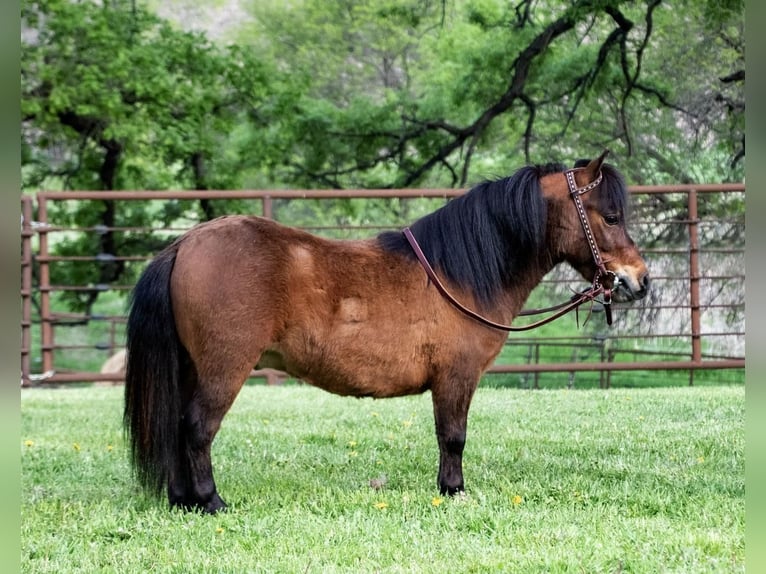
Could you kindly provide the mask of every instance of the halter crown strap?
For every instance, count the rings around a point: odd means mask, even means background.
[[[595,180],[583,186],[578,188],[575,179],[574,175],[577,171],[581,171],[585,168],[573,168],[564,172],[566,177],[569,189],[571,194],[582,195],[594,189],[602,182],[603,178],[601,171],[600,170]]]

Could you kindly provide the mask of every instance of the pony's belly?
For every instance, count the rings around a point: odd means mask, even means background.
[[[336,339],[323,344],[310,337],[304,337],[302,345],[274,348],[264,353],[257,366],[279,369],[312,385],[333,393],[346,396],[367,396],[380,398],[422,393],[430,387],[427,370],[421,361],[401,351],[382,352],[381,348],[376,349],[374,343],[360,346],[363,341],[356,340],[354,345],[343,344],[343,340]]]
[[[417,394],[421,394],[430,388],[430,383],[425,379],[416,379],[383,373],[376,373],[370,377],[359,373],[355,373],[349,377],[328,376],[324,374],[312,374],[302,377],[306,382],[331,393],[343,396],[387,398]]]
[[[412,339],[423,339],[425,321],[423,308],[410,309],[397,299],[387,303],[386,299],[372,298],[352,293],[336,299],[329,298],[326,290],[311,282],[301,290],[302,297],[294,296],[282,330],[276,335],[275,340],[262,356],[259,365],[280,369],[315,386],[339,395],[385,397],[420,393],[428,388],[428,358]],[[299,282],[293,279],[291,284],[294,289]],[[402,335],[403,331],[409,333],[408,338]]]

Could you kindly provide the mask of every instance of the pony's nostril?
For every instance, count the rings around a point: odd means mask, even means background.
[[[645,273],[641,278],[640,282],[643,290],[648,291],[650,286],[650,279],[648,273]]]

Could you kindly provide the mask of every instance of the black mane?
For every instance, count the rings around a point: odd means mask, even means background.
[[[564,171],[568,168],[562,164],[551,164],[523,167],[510,177],[481,183],[446,205],[412,224],[411,230],[432,266],[441,272],[452,282],[473,291],[482,306],[488,305],[501,289],[506,288],[520,272],[537,263],[545,240],[547,211],[546,205],[540,190],[539,179],[545,175]],[[624,219],[627,215],[628,195],[622,176],[608,164],[603,164],[599,211],[603,213],[621,213]],[[377,238],[383,249],[402,253],[415,259],[415,255],[403,234],[398,232],[383,232]],[[580,167],[587,165],[587,161],[581,160],[574,165]]]
[[[518,272],[535,262],[545,241],[546,223],[546,205],[540,190],[539,179],[546,174],[563,171],[567,168],[559,163],[549,165],[524,167],[511,176],[502,179],[480,183],[468,192],[411,225],[412,232],[432,266],[442,272],[452,283],[470,288],[475,294],[481,304],[488,304],[497,294],[499,290],[507,286]],[[414,253],[401,232],[384,232],[377,238],[384,249],[403,253],[414,258]]]
[[[599,211],[604,214],[609,213],[619,213],[623,215],[623,220],[627,217],[629,206],[629,196],[626,185],[622,176],[614,167],[609,164],[605,163],[601,165],[602,181],[602,191],[599,196]],[[575,162],[574,167],[583,167],[587,165],[590,160],[582,159]]]
[[[629,195],[627,187],[621,174],[609,164],[603,164],[601,170],[603,178],[601,192],[599,195],[599,210],[603,213],[619,213],[623,215],[623,224],[628,217],[629,209]]]

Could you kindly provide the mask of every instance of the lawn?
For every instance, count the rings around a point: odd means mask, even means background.
[[[246,386],[226,419],[212,451],[218,486],[231,509],[213,517],[167,510],[166,502],[143,496],[131,475],[121,429],[122,388],[22,389],[21,572],[209,572],[330,573],[334,572],[439,573],[501,572],[682,573],[744,572],[744,420],[744,385],[690,388],[531,391],[480,387],[472,405],[464,464],[467,495],[453,498],[439,497],[436,485],[437,450],[429,395],[381,401],[340,398],[306,386]]]

